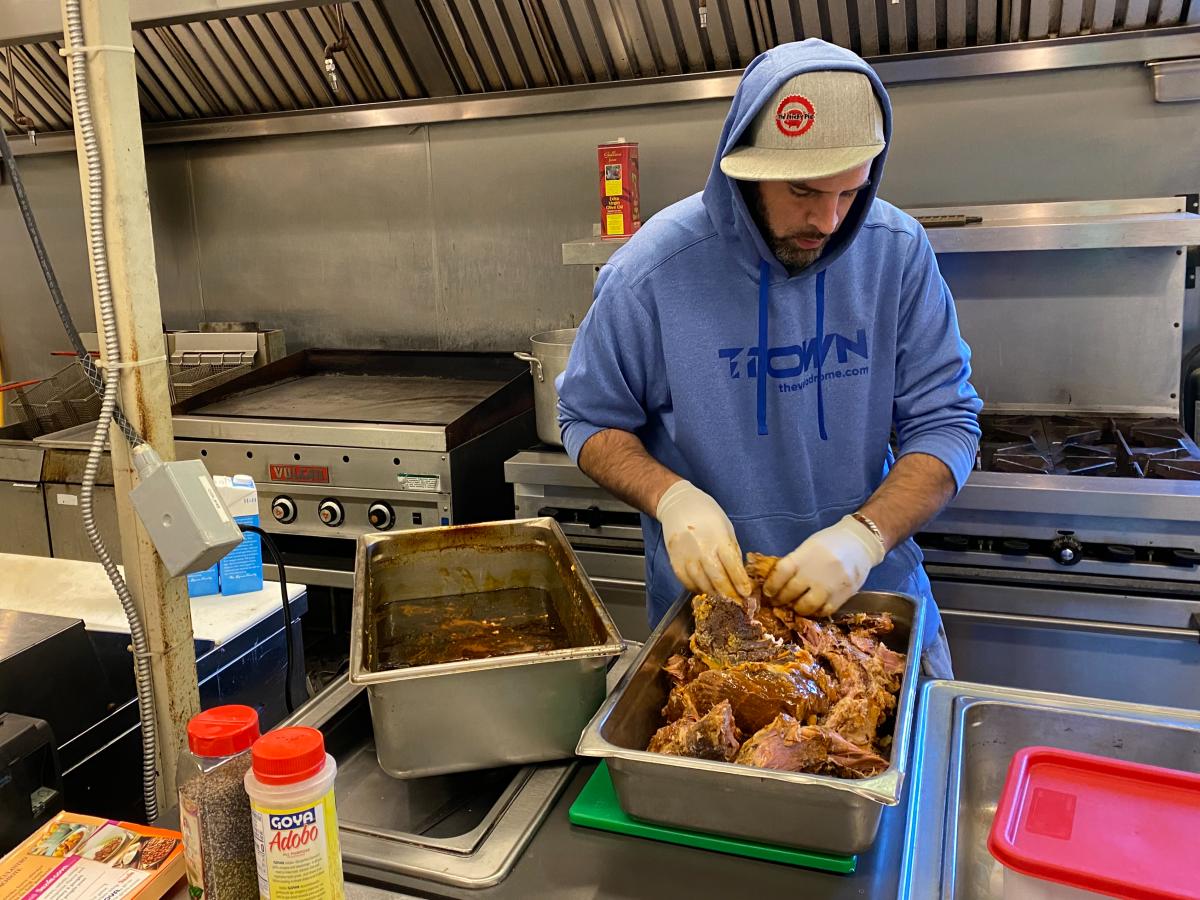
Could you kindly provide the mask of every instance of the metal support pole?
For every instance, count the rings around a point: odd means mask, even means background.
[[[119,341],[124,362],[160,359],[122,371],[120,403],[133,425],[165,461],[174,459],[174,442],[162,325],[133,53],[112,49],[132,46],[128,0],[82,0],[84,39],[88,52],[87,79],[104,181],[103,217]],[[184,578],[170,579],[127,497],[135,479],[126,442],[118,429],[112,428],[110,443],[125,578],[141,615],[149,643],[159,744],[159,806],[173,806],[176,759],[185,739],[186,722],[200,710],[190,608]],[[79,164],[85,219],[89,219],[87,170],[81,149]],[[93,297],[96,293],[95,260],[91,258]],[[75,114],[76,144],[84,146]]]

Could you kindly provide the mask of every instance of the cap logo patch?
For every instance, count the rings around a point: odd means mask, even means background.
[[[813,125],[815,118],[815,112],[812,103],[802,95],[791,95],[784,98],[780,103],[776,112],[776,124],[780,132],[788,137],[797,137],[806,133]]]

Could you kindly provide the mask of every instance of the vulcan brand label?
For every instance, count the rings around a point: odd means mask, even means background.
[[[776,112],[776,124],[780,132],[788,137],[797,137],[806,133],[813,126],[815,119],[815,111],[811,102],[805,97],[798,95],[791,95],[784,98],[779,105]]]
[[[269,469],[270,481],[305,484],[330,484],[329,468],[325,466],[270,464]]]

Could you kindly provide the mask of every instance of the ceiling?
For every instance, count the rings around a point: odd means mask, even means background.
[[[782,42],[816,36],[846,46],[868,57],[1200,23],[1200,0],[363,0],[136,28],[133,34],[143,119],[152,124],[416,99],[456,96],[737,69],[765,49]],[[39,132],[70,129],[68,82],[60,40],[0,47],[0,115],[11,132],[17,106]],[[334,91],[324,72],[326,49],[344,33],[346,50],[333,52],[340,90]]]

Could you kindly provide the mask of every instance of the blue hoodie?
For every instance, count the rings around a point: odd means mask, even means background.
[[[891,105],[877,74],[854,53],[815,39],[781,45],[757,57],[746,70],[730,108],[705,190],[654,215],[599,273],[593,306],[581,326],[561,381],[559,413],[565,448],[575,462],[585,442],[602,429],[618,429],[637,434],[653,457],[715,498],[733,522],[742,549],[780,556],[858,507],[876,490],[894,462],[888,439],[894,427],[900,454],[925,453],[945,462],[960,489],[975,462],[981,403],[970,383],[969,350],[960,337],[954,306],[924,231],[913,218],[876,197],[887,149],[872,162],[871,188],[861,191],[818,261],[792,276],[766,245],[735,182],[720,172],[719,161],[738,141],[760,108],[790,78],[805,71],[839,69],[861,72],[871,80],[883,113],[885,138],[891,138]],[[680,594],[657,520],[643,516],[650,622],[656,623]],[[902,591],[932,600],[920,550],[908,539],[871,572],[865,588]],[[935,635],[941,621],[930,601],[925,640]],[[766,367],[760,365],[762,345],[769,347]]]

